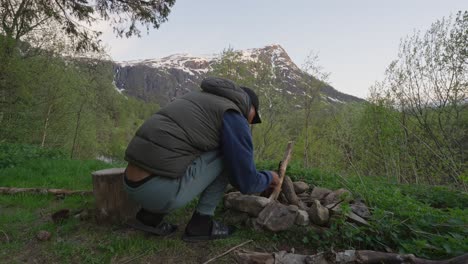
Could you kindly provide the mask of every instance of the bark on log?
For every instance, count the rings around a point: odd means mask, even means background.
[[[404,254],[388,253],[366,250],[356,250],[356,262],[364,264],[381,264],[379,263],[392,264],[408,263],[419,264],[464,264],[468,263],[468,254],[466,254],[446,260],[430,260],[418,258],[411,254]]]
[[[253,263],[257,264],[272,263],[304,263],[339,264],[349,264],[353,263],[364,264],[464,264],[468,263],[468,254],[467,254],[446,260],[429,260],[418,258],[411,254],[404,254],[389,253],[365,250],[346,250],[348,251],[333,253],[320,253],[313,255],[304,255],[289,253],[282,251],[275,253],[251,252],[239,251],[241,252],[236,252],[236,259],[238,263]]]
[[[246,264],[273,264],[275,263],[275,259],[273,254],[271,253],[251,252],[247,252],[239,251],[235,253],[235,258],[237,263]]]
[[[44,194],[65,195],[89,195],[93,193],[92,191],[82,190],[76,190],[58,189],[36,188],[26,188],[4,187],[0,187],[0,194],[16,194],[21,193],[40,194]]]
[[[289,141],[283,159],[280,164],[279,169],[279,174],[280,182],[276,187],[272,193],[269,198],[271,202],[277,199],[278,196],[281,190],[281,189],[284,179],[287,167],[288,164],[291,158],[292,149],[293,143],[292,141]]]
[[[92,173],[93,183],[93,191],[95,199],[96,209],[96,220],[100,223],[112,223],[119,224],[123,223],[127,220],[134,217],[139,208],[139,206],[129,199],[124,189],[123,182],[124,168],[114,168],[112,169],[108,169],[97,171]]]

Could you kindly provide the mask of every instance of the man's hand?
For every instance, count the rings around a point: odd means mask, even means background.
[[[270,171],[270,172],[272,176],[272,181],[271,181],[269,186],[262,192],[260,196],[265,197],[269,197],[277,185],[279,185],[280,181],[278,173],[274,171]]]
[[[269,187],[273,189],[274,188],[280,183],[280,179],[278,173],[274,171],[270,171],[270,173],[271,173],[273,177],[272,176],[272,180]]]

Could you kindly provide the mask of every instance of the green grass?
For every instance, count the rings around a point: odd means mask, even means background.
[[[80,190],[81,189],[92,190],[92,181],[91,172],[98,170],[117,166],[112,164],[107,164],[103,162],[94,160],[80,160],[58,159],[53,160],[41,159],[24,161],[20,166],[0,169],[0,186],[7,187],[17,187],[60,188]]]
[[[78,196],[72,196],[57,200],[54,196],[42,195],[6,195],[0,196],[0,208],[2,212],[0,216],[0,236],[8,236],[8,243],[5,238],[0,238],[2,249],[0,253],[0,258],[8,263],[21,263],[33,259],[39,262],[52,263],[99,263],[122,262],[134,258],[138,258],[136,262],[142,261],[154,263],[166,263],[162,260],[173,260],[179,263],[199,263],[249,239],[255,239],[253,246],[264,246],[276,245],[268,239],[269,235],[257,234],[253,233],[249,230],[242,230],[229,239],[204,243],[185,243],[181,239],[184,224],[191,215],[186,214],[185,209],[179,210],[169,217],[170,220],[181,225],[182,229],[172,236],[167,238],[151,236],[120,226],[101,226],[96,224],[93,219],[81,220],[72,217],[60,223],[53,223],[50,218],[51,214],[61,209],[67,208],[74,212],[84,208],[92,209],[92,199]],[[40,242],[36,240],[35,236],[39,230],[49,231],[52,235],[50,241]],[[230,262],[231,260],[228,256],[224,261]],[[194,207],[192,203],[189,207]]]
[[[123,263],[127,261],[151,263],[199,263],[249,239],[255,240],[244,248],[260,251],[274,251],[295,248],[297,252],[313,253],[314,251],[334,249],[370,249],[412,253],[425,258],[446,258],[468,252],[468,199],[467,194],[440,187],[400,185],[377,178],[346,177],[313,169],[306,169],[293,165],[288,170],[288,175],[297,180],[303,180],[311,184],[332,189],[347,188],[357,197],[364,199],[371,208],[373,214],[370,227],[359,227],[337,218],[326,233],[320,235],[310,229],[300,228],[276,234],[255,231],[243,227],[229,239],[204,243],[189,244],[181,240],[183,229],[195,206],[196,201],[170,215],[167,220],[180,225],[180,229],[174,236],[163,238],[146,235],[121,226],[107,226],[97,225],[92,218],[75,219],[73,215],[81,210],[93,210],[94,204],[92,196],[68,196],[62,199],[49,195],[0,195],[0,258],[7,263],[37,262],[54,263]],[[0,169],[0,186],[81,189],[91,190],[91,171],[112,167],[121,167],[123,164],[107,164],[97,161],[68,160],[63,158],[53,159],[24,160],[20,163]],[[51,222],[51,214],[65,208],[71,211],[73,216],[60,223]],[[34,238],[39,230],[46,230],[52,233],[51,241],[41,242]],[[276,164],[260,163],[259,168],[275,169]],[[217,263],[233,263],[232,256],[226,256]],[[223,217],[223,207],[217,210],[219,219]]]

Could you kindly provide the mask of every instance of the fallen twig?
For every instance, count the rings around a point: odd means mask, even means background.
[[[9,237],[3,230],[0,230],[1,233],[3,233],[6,239],[6,242],[9,243],[10,242]]]
[[[243,246],[253,241],[254,240],[249,240],[245,242],[243,242],[243,243],[236,246],[217,256],[210,259],[203,263],[204,264],[210,263],[211,262],[228,254],[234,250]]]
[[[94,192],[91,191],[85,190],[76,190],[58,189],[36,188],[26,188],[4,187],[0,187],[0,194],[12,194],[25,193],[40,194],[44,194],[65,195],[90,195]]]

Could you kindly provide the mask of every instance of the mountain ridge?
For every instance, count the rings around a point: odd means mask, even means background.
[[[220,63],[221,55],[217,54],[198,56],[192,55],[188,53],[178,53],[159,58],[114,62],[114,83],[117,90],[122,93],[142,99],[146,101],[155,101],[163,105],[190,91],[198,90],[201,80],[206,77],[216,63]],[[313,77],[308,73],[301,70],[292,60],[284,48],[278,44],[272,44],[259,48],[255,48],[237,51],[241,62],[246,62],[257,61],[261,58],[271,62],[272,67],[276,73],[275,77],[282,87],[273,88],[278,92],[282,92],[294,96],[305,96],[305,89],[301,83],[304,78]],[[326,102],[334,104],[340,103],[361,102],[365,100],[352,95],[346,94],[339,91],[327,84],[321,91],[321,96]]]

